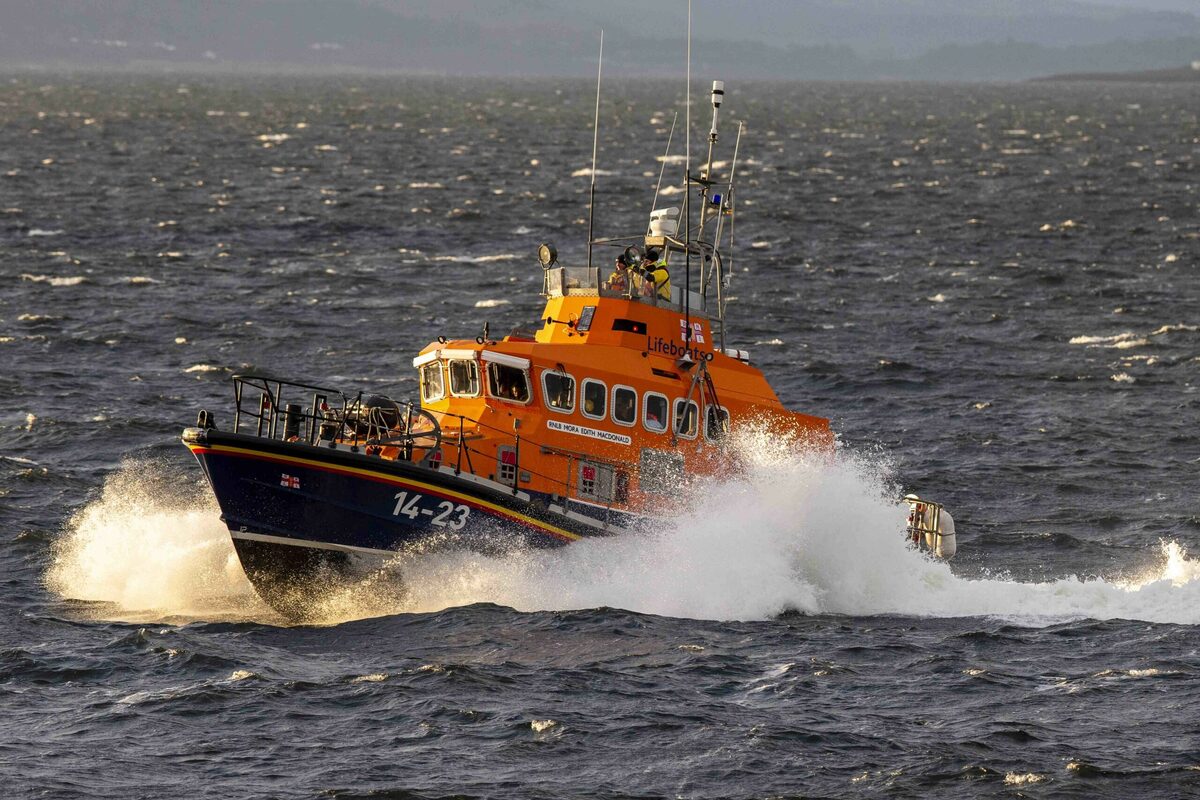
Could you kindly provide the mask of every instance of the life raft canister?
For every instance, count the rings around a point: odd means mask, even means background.
[[[936,532],[930,532],[926,534],[926,544],[929,550],[939,558],[948,559],[954,556],[956,552],[956,540],[955,525],[951,514],[943,507],[938,514],[938,527]]]

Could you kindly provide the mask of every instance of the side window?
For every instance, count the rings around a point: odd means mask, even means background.
[[[521,369],[493,362],[488,364],[488,391],[491,396],[511,402],[522,403],[528,403],[530,399],[528,377],[525,371]]]
[[[606,415],[607,387],[602,383],[593,379],[585,379],[582,383],[583,406],[582,411],[585,416],[595,419],[604,419]]]
[[[449,382],[451,395],[462,397],[474,397],[479,395],[479,379],[477,363],[473,360],[459,359],[448,361]]]
[[[699,412],[697,404],[693,401],[689,401],[682,399],[677,399],[674,404],[674,430],[677,435],[684,438],[693,439],[698,435]]]
[[[655,393],[646,393],[644,401],[643,424],[647,430],[654,432],[663,432],[667,430],[668,420],[668,402],[665,396]]]
[[[616,423],[629,426],[635,424],[637,415],[637,392],[629,387],[618,386],[613,389],[613,398],[612,417]]]
[[[422,366],[421,372],[422,397],[425,402],[434,402],[445,398],[445,391],[441,363],[437,360]]]
[[[706,408],[705,437],[710,441],[718,441],[724,438],[729,432],[730,416],[727,409],[709,404]]]
[[[569,413],[574,410],[575,398],[575,379],[568,374],[557,372],[545,371],[542,375],[545,402],[547,407],[561,413]]]

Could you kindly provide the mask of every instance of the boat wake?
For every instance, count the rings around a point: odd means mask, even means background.
[[[930,560],[904,546],[905,516],[883,459],[841,451],[834,456],[780,452],[769,437],[747,434],[739,444],[745,467],[737,477],[689,488],[688,510],[669,526],[645,535],[585,540],[557,550],[524,550],[498,556],[459,551],[401,557],[379,574],[329,593],[314,619],[326,624],[394,613],[427,612],[483,601],[527,611],[612,607],[680,618],[762,620],[787,612],[851,615],[895,614],[928,617],[994,616],[1035,627],[1080,618],[1124,618],[1166,623],[1200,624],[1200,564],[1174,542],[1163,543],[1158,567],[1133,579],[1081,579],[1073,576],[1036,584],[1000,578],[970,579],[955,575],[948,564]],[[182,489],[173,467],[132,461],[108,480],[101,495],[73,516],[56,546],[46,585],[64,598],[88,601],[90,612],[107,619],[247,619],[282,622],[255,594],[243,574],[207,488],[190,480]]]

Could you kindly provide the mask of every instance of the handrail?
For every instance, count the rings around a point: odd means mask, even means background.
[[[911,501],[907,497],[902,500],[915,508],[910,511],[907,526],[907,535],[909,540],[916,545],[918,549],[924,549],[927,536],[942,537],[941,520],[942,504],[920,498]],[[925,507],[918,512],[921,505]]]
[[[552,485],[562,483],[566,500],[584,496],[575,467],[581,459],[612,471],[614,497],[609,497],[606,506],[613,507],[618,473],[637,473],[637,465],[603,458],[589,453],[552,447],[475,418],[443,411],[437,417],[410,401],[402,406],[387,398],[397,412],[395,421],[385,419],[385,406],[364,406],[362,390],[352,396],[331,387],[286,380],[263,374],[234,374],[235,400],[234,432],[241,432],[243,417],[255,421],[254,432],[257,436],[307,444],[349,445],[351,452],[358,452],[360,444],[366,444],[368,454],[378,455],[384,447],[400,447],[398,457],[411,461],[417,449],[426,452],[421,462],[429,466],[435,453],[442,453],[443,429],[457,419],[456,452],[455,475],[461,475],[464,469],[475,477],[483,477],[473,464],[472,453],[491,464],[496,454],[472,446],[467,430],[467,423],[483,437],[498,440],[497,447],[511,447],[513,455],[513,475],[507,489],[518,495],[521,483],[536,477]],[[530,448],[543,453],[567,458],[566,477],[547,475],[521,463],[521,452]],[[307,410],[297,403],[285,402],[285,390],[313,393]],[[413,432],[419,418],[427,418],[430,428]],[[252,402],[245,389],[251,389],[258,397]]]
[[[466,453],[469,474],[477,475],[470,458],[472,452],[480,456],[489,456],[485,451],[471,447],[468,443],[468,436],[463,433],[466,422],[470,422],[482,429],[495,432],[502,437],[512,437],[507,441],[514,446],[515,465],[517,482],[522,471],[551,482],[562,482],[562,479],[528,468],[522,470],[519,460],[521,445],[537,447],[538,452],[563,456],[569,459],[582,458],[599,465],[629,471],[638,471],[634,465],[602,458],[591,454],[548,446],[531,439],[526,439],[472,417],[441,411],[443,418],[457,419],[459,423],[459,432],[456,444],[459,454],[459,461],[454,474],[460,474],[462,453]],[[517,489],[518,484],[514,483],[513,490]],[[569,483],[567,496],[570,496]]]

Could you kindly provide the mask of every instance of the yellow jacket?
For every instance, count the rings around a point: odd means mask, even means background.
[[[643,286],[643,296],[651,295],[650,282],[652,280],[658,299],[671,301],[671,288],[669,272],[664,261],[654,264],[652,268],[646,271],[645,276],[646,281]]]

